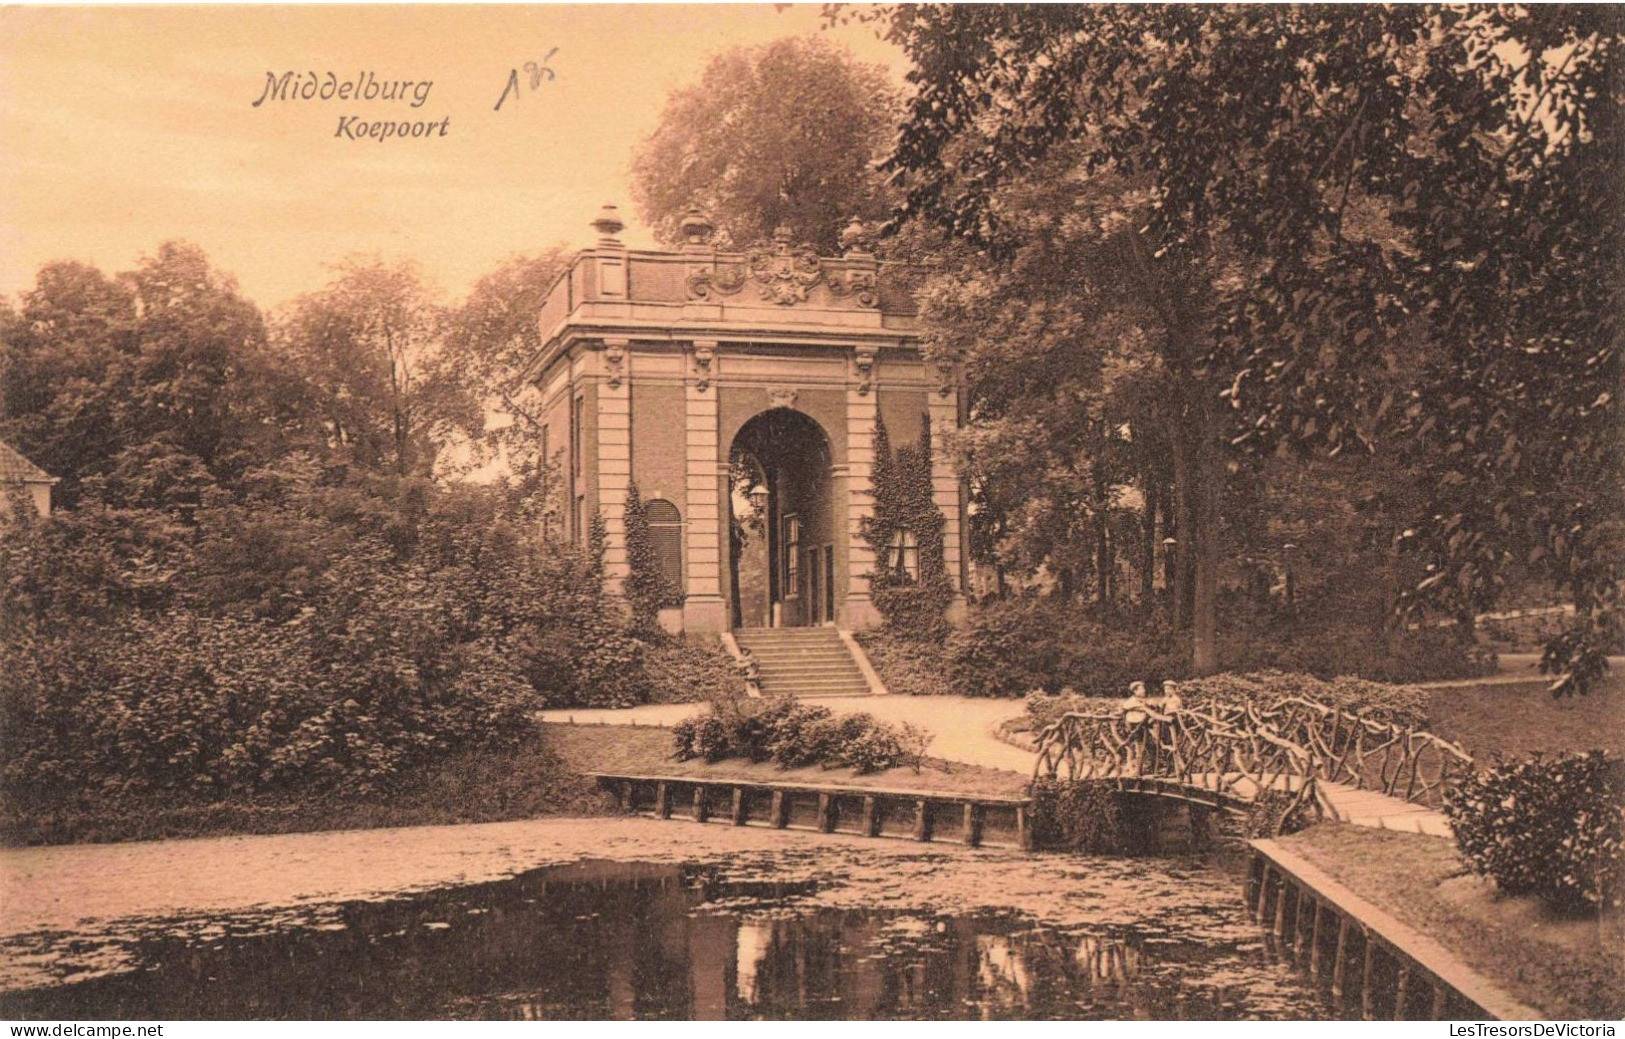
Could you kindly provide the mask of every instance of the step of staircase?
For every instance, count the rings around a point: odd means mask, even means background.
[[[845,660],[768,660],[757,655],[756,660],[765,672],[797,672],[806,675],[818,675],[822,673],[837,672],[843,675],[862,675],[859,667],[849,659]]]
[[[734,636],[739,645],[760,646],[767,648],[789,646],[844,645],[838,632],[832,628],[806,628],[802,629],[742,629],[735,632]]]
[[[855,666],[850,656],[825,655],[798,657],[775,657],[753,651],[753,655],[763,667],[776,666],[783,666],[813,669],[832,666],[851,668]]]
[[[761,680],[764,688],[808,689],[815,688],[834,688],[857,687],[867,688],[867,682],[861,674],[811,676],[792,673],[783,673],[773,674],[763,673]]]
[[[736,640],[742,645],[749,645],[767,649],[801,649],[819,648],[844,645],[837,634],[832,632],[827,635],[805,636],[784,638],[780,637],[768,637],[736,636]]]
[[[772,696],[784,695],[801,699],[812,698],[869,696],[870,692],[867,684],[859,685],[833,686],[782,685],[776,686],[765,684],[762,686],[764,694]]]
[[[845,696],[868,695],[871,691],[864,673],[853,658],[846,644],[834,628],[744,629],[733,633],[738,645],[750,651],[759,666],[761,687],[765,693],[798,696]]]

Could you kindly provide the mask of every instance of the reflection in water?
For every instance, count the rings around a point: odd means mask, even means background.
[[[767,954],[771,943],[773,928],[772,921],[741,921],[736,932],[736,991],[741,1005],[755,1005],[759,1000],[757,982],[757,965]]]
[[[1138,967],[1139,953],[1137,949],[1120,941],[1089,935],[1079,937],[1074,959],[1092,986],[1102,986],[1117,982],[1125,982],[1132,977]]]
[[[814,904],[811,884],[731,883],[706,870],[640,864],[580,863],[537,871],[509,880],[377,902],[348,903],[324,926],[254,935],[228,920],[205,939],[164,932],[136,942],[136,970],[59,987],[0,995],[0,1016],[28,1018],[225,1019],[251,1018],[696,1019],[1232,1018],[1325,1016],[1325,1009],[1311,988],[1275,971],[1269,997],[1252,997],[1255,986],[1209,984],[1209,976],[1270,969],[1259,946],[1158,938],[1153,948],[1139,934],[1053,928],[1020,914],[834,909]]]

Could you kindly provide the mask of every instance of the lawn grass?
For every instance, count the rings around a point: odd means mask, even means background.
[[[0,805],[0,845],[88,843],[248,834],[265,834],[503,821],[553,815],[592,815],[615,811],[612,800],[565,761],[540,730],[535,737],[511,748],[462,752],[408,772],[381,789],[366,794],[291,792],[271,795],[202,797],[161,791],[122,795],[68,796],[53,804]]]
[[[1617,1019],[1625,1014],[1625,948],[1606,935],[1596,919],[1566,918],[1529,897],[1501,897],[1488,882],[1467,875],[1451,840],[1342,824],[1324,824],[1284,838],[1278,842],[1321,868],[1353,891],[1433,939],[1509,993],[1553,1019]]]
[[[919,773],[905,767],[864,775],[847,768],[828,769],[818,766],[787,769],[770,762],[754,764],[744,759],[729,759],[710,764],[700,760],[678,761],[673,758],[673,738],[670,728],[545,724],[549,741],[566,764],[575,769],[616,774],[738,779],[764,783],[797,783],[815,786],[841,785],[869,789],[921,790],[944,794],[976,794],[997,797],[1026,797],[1029,777],[1023,774],[930,758],[924,759]]]
[[[1427,709],[1430,731],[1461,744],[1480,763],[1489,764],[1498,758],[1522,758],[1536,752],[1547,753],[1603,749],[1615,754],[1625,752],[1625,675],[1613,675],[1590,695],[1554,700],[1542,684],[1490,684],[1434,690]]]

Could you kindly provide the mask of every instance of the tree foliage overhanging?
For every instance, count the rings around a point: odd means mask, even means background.
[[[725,245],[742,249],[768,240],[781,224],[827,255],[838,251],[840,232],[853,217],[871,221],[885,217],[890,199],[873,164],[882,156],[894,128],[899,95],[880,68],[856,62],[848,52],[820,37],[782,39],[761,47],[732,49],[711,60],[698,83],[672,93],[657,128],[634,159],[632,187],[639,214],[663,243],[679,241],[678,224],[690,207],[697,207],[716,223]]]
[[[1553,648],[1545,664],[1584,684],[1619,631],[1621,532],[1619,356],[1621,15],[1615,7],[1472,7],[896,5],[868,13],[914,61],[914,94],[888,169],[905,195],[900,215],[939,225],[976,248],[994,276],[1032,243],[1019,192],[1036,181],[1072,194],[1065,209],[1047,209],[1080,259],[1052,273],[1075,284],[1080,349],[1112,321],[1143,337],[1147,364],[1162,369],[1180,504],[1180,571],[1191,569],[1198,659],[1212,634],[1217,526],[1228,469],[1269,452],[1373,453],[1418,476],[1425,497],[1400,539],[1423,569],[1403,602],[1462,615],[1494,605],[1508,571],[1532,566],[1569,593],[1579,608],[1580,630]]]

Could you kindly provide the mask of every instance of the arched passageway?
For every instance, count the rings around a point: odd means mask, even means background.
[[[758,413],[741,427],[730,447],[729,543],[729,576],[732,625],[737,628],[817,626],[836,622],[836,605],[844,588],[844,525],[838,525],[833,500],[831,440],[816,420],[792,408],[780,407]]]

